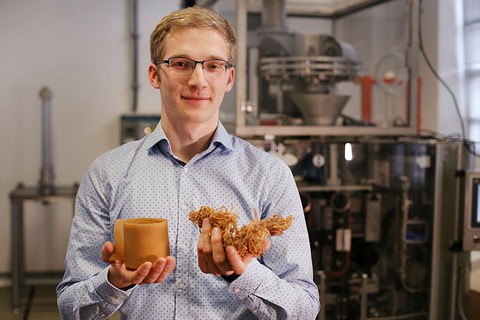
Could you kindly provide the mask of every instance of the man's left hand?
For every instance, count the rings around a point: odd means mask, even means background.
[[[205,218],[202,223],[201,233],[199,238],[197,250],[198,250],[198,261],[200,269],[205,273],[210,273],[217,276],[224,275],[230,275],[234,274],[239,275],[243,274],[246,269],[248,264],[254,257],[250,255],[243,257],[241,257],[233,246],[229,246],[225,249],[223,245],[222,234],[221,228],[216,227],[212,228],[209,219]],[[267,237],[264,243],[266,251],[270,248],[270,242]]]

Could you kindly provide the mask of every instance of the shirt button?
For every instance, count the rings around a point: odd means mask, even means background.
[[[186,204],[181,204],[181,208],[182,210],[186,210],[187,208]]]
[[[187,285],[183,282],[180,282],[178,285],[178,286],[180,289],[184,289],[186,286]]]
[[[188,171],[188,168],[183,168],[183,172],[186,173],[188,173],[189,169]]]
[[[239,288],[235,288],[234,291],[235,293],[239,293],[240,291],[240,289]]]

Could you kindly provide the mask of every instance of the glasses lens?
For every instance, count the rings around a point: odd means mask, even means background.
[[[205,61],[203,65],[206,72],[211,73],[218,74],[216,73],[221,73],[225,72],[227,65],[227,64],[225,61],[221,60],[207,60],[209,61]]]
[[[183,58],[171,58],[169,61],[169,67],[174,71],[181,74],[191,73],[195,66],[195,62],[189,59]]]

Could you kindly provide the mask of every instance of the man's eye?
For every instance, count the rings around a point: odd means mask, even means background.
[[[189,67],[189,63],[186,61],[172,61],[172,67],[177,68],[187,68]]]
[[[206,65],[206,68],[209,70],[213,71],[217,71],[222,69],[222,64],[220,63],[210,63]]]

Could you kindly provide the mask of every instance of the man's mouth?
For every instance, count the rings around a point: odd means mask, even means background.
[[[183,100],[184,99],[192,101],[200,101],[209,100],[209,98],[205,97],[189,96],[183,96]]]

